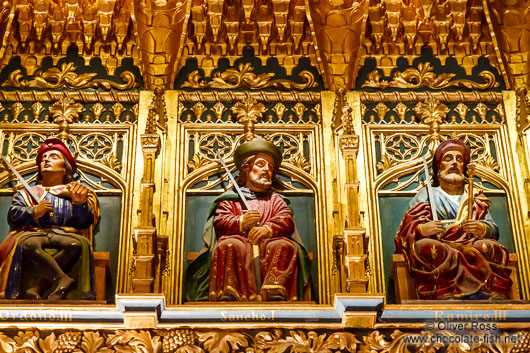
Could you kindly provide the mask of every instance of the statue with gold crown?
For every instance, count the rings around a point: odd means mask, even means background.
[[[409,272],[415,281],[417,294],[420,299],[504,299],[508,297],[512,283],[510,276],[511,270],[508,264],[509,250],[498,242],[499,230],[489,212],[491,203],[482,192],[473,193],[473,174],[470,163],[470,149],[464,142],[453,138],[440,144],[435,152],[432,165],[433,171],[433,187],[422,188],[409,204],[410,208],[403,217],[395,239],[396,251],[405,255]],[[465,181],[465,173],[470,169],[468,185]]]
[[[95,193],[73,179],[76,169],[76,161],[64,143],[59,138],[47,138],[39,149],[36,160],[38,169],[37,184],[30,190],[20,190],[14,196],[8,212],[8,222],[12,230],[0,246],[0,298],[11,299],[46,299],[50,300],[73,299],[94,299],[93,258],[92,248],[89,240],[93,229],[99,218],[99,204]],[[40,200],[36,201],[32,194]]]
[[[234,163],[239,173],[234,190],[229,190],[218,197],[211,206],[203,233],[205,246],[195,261],[187,268],[184,293],[187,301],[285,301],[302,300],[304,291],[310,286],[310,267],[307,252],[302,243],[296,228],[293,214],[286,199],[272,189],[272,183],[282,161],[282,155],[278,147],[271,142],[259,138],[255,138],[238,146],[234,154]],[[259,261],[255,261],[253,246],[259,253]]]

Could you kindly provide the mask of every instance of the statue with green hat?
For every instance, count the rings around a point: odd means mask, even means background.
[[[184,294],[186,301],[278,301],[302,300],[304,293],[310,284],[310,274],[308,255],[297,232],[292,211],[288,205],[288,201],[272,189],[272,182],[282,162],[282,154],[278,147],[269,141],[259,138],[240,144],[234,154],[234,163],[239,172],[237,181],[242,197],[234,190],[229,190],[218,197],[210,208],[203,233],[205,245],[199,255],[186,270]],[[259,246],[259,266],[255,266],[252,247]]]

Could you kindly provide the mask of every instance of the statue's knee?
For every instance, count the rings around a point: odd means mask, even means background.
[[[243,241],[237,238],[233,237],[228,237],[219,242],[218,246],[221,246],[227,248],[233,248],[236,250],[245,251],[246,247]]]
[[[291,241],[285,238],[277,238],[272,240],[267,244],[267,248],[272,247],[281,248],[288,251],[295,252],[297,251],[297,248],[295,244]]]
[[[73,254],[76,253],[74,254],[80,253],[82,249],[82,245],[81,242],[75,239],[71,239],[73,240],[67,242],[63,247],[63,250]]]
[[[22,251],[25,252],[35,252],[41,249],[41,247],[40,243],[32,241],[31,242],[31,239],[24,242],[23,241],[22,247]]]

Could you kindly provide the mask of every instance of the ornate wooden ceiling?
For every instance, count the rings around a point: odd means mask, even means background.
[[[31,76],[40,66],[45,57],[51,57],[54,64],[66,56],[68,47],[75,44],[87,63],[98,57],[110,76],[125,58],[132,58],[141,71],[146,88],[171,88],[178,72],[190,58],[194,58],[207,76],[218,66],[219,59],[226,58],[232,63],[242,56],[244,48],[250,47],[263,62],[274,57],[289,75],[303,57],[321,72],[326,89],[353,89],[359,66],[368,58],[374,58],[387,77],[400,58],[406,58],[410,65],[426,45],[443,62],[452,56],[469,74],[480,58],[484,57],[503,74],[508,86],[513,89],[530,84],[530,1],[524,0],[235,0],[5,0],[0,8],[0,33],[2,37],[0,64],[3,69],[14,56],[20,56],[22,65]]]

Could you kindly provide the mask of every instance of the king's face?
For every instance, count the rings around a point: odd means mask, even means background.
[[[66,169],[63,155],[60,151],[54,150],[49,150],[42,154],[42,158],[40,164],[40,169],[41,173],[57,173],[59,172],[66,173]]]
[[[266,191],[270,188],[274,171],[274,160],[268,154],[258,153],[251,166],[247,179],[247,186],[250,190],[255,191],[261,192]]]

